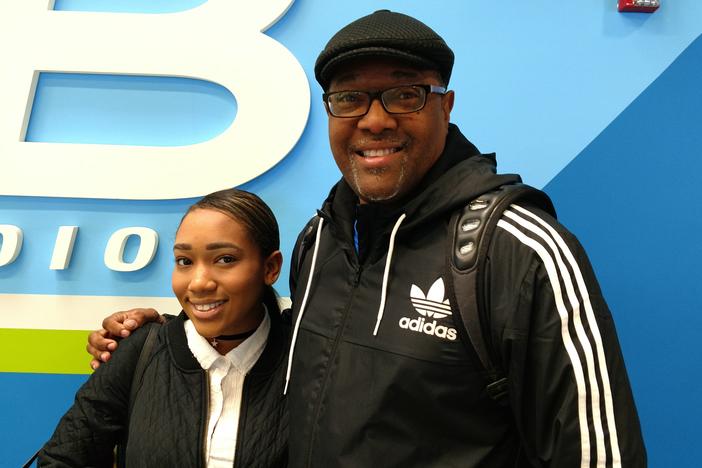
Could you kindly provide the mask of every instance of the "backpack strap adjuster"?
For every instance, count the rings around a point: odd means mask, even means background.
[[[486,391],[487,393],[493,401],[500,402],[504,401],[508,395],[508,382],[506,377],[502,377],[486,386]]]

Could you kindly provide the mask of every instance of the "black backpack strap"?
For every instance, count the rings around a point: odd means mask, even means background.
[[[523,184],[518,183],[502,186],[495,190],[488,192],[473,200],[452,215],[448,226],[450,242],[447,242],[447,265],[450,272],[446,286],[455,309],[454,321],[464,343],[475,351],[485,371],[487,382],[486,391],[493,400],[502,403],[506,402],[507,390],[507,379],[493,358],[493,353],[488,341],[490,335],[489,316],[484,295],[484,272],[488,249],[492,235],[502,214],[509,206],[517,201],[542,208],[555,214],[551,201],[543,192]]]
[[[155,323],[149,323],[143,326],[148,327],[148,331],[134,371],[130,389],[130,393],[128,405],[127,418],[125,428],[125,435],[124,439],[117,448],[117,459],[123,462],[126,460],[125,454],[126,446],[126,434],[128,430],[136,395],[142,384],[144,374],[149,360],[152,355],[160,325]]]
[[[309,249],[315,242],[315,234],[319,220],[319,215],[315,215],[308,221],[303,230],[300,238],[298,247],[295,253],[296,253],[292,266],[295,268],[295,272],[299,273],[306,254]]]
[[[320,215],[318,211],[318,214],[312,217],[307,223],[299,235],[296,241],[291,259],[291,272],[289,280],[290,290],[292,292],[296,290],[297,286],[297,282],[307,251],[315,244],[317,226],[320,220]]]
[[[140,353],[134,373],[130,390],[130,395],[128,407],[128,419],[131,419],[131,415],[137,392],[141,386],[144,373],[156,342],[156,337],[160,326],[160,324],[146,324],[149,328],[144,344]]]

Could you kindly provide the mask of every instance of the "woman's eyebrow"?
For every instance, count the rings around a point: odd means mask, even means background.
[[[243,250],[235,244],[234,243],[226,242],[215,242],[206,245],[206,249],[209,250],[216,250],[218,249],[229,248],[237,250]]]
[[[206,245],[206,250],[211,250],[226,249],[226,248],[235,250],[239,251],[243,250],[240,247],[233,243],[227,242],[215,242]],[[185,243],[178,243],[173,245],[173,250],[192,250],[191,244]]]

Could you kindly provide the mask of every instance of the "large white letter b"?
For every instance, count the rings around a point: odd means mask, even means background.
[[[261,33],[286,12],[293,0],[268,0],[257,2],[230,0],[211,0],[191,10],[164,14],[122,14],[54,11],[47,8],[47,0],[23,0],[2,3],[0,9],[0,71],[0,195],[143,199],[165,199],[195,197],[215,190],[236,186],[261,174],[278,162],[291,150],[304,130],[309,110],[309,87],[304,71],[294,56],[282,45]],[[238,115],[229,128],[212,140],[188,146],[157,147],[24,142],[38,73],[50,72],[117,74],[186,77],[211,81],[228,88],[237,99]]]

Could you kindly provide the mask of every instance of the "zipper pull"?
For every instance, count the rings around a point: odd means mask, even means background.
[[[360,265],[356,268],[352,284],[353,284],[354,287],[358,286],[363,269],[364,268]]]

